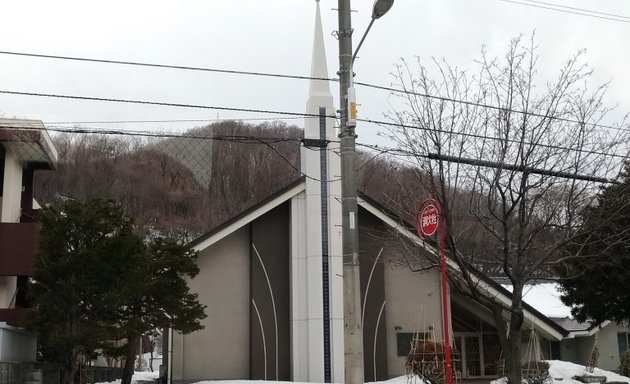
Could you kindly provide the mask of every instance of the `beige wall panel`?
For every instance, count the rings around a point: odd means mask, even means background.
[[[398,356],[397,349],[397,332],[433,332],[433,339],[442,340],[441,311],[438,269],[422,272],[412,272],[409,268],[387,264],[385,268],[385,282],[386,310],[388,369],[388,373],[390,377],[400,376],[404,373],[406,357]]]
[[[629,328],[612,323],[605,327],[599,332],[598,337],[599,354],[598,366],[603,369],[608,370],[618,370],[620,362],[618,339],[617,333],[630,333],[630,328]]]
[[[174,335],[173,382],[186,382],[217,378],[226,379],[249,379],[249,367],[250,271],[249,229],[247,225],[200,253],[198,263],[200,270],[199,275],[189,283],[191,291],[198,293],[200,301],[208,306],[206,312],[208,316],[203,322],[205,329],[188,335]]]

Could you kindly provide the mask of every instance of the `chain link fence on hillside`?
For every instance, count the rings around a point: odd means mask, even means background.
[[[60,156],[55,172],[38,172],[35,177],[35,196],[40,204],[59,204],[68,199],[80,199],[103,198],[121,201],[135,217],[137,223],[151,231],[177,238],[189,240],[205,232],[294,181],[299,177],[299,154],[302,132],[299,128],[276,123],[254,125],[238,122],[224,122],[180,133],[117,131],[101,131],[82,129],[51,129],[52,143]],[[33,133],[26,130],[23,135]]]

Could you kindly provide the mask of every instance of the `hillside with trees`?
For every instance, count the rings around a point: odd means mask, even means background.
[[[299,141],[303,133],[299,128],[281,123],[267,123],[256,125],[233,121],[227,121],[188,131],[183,137],[147,138],[131,136],[88,134],[62,134],[54,136],[59,155],[59,163],[57,171],[43,173],[36,179],[35,196],[40,204],[58,205],[67,200],[84,200],[98,198],[120,201],[133,216],[137,225],[149,235],[159,234],[187,241],[218,225],[263,198],[291,183],[299,177]]]

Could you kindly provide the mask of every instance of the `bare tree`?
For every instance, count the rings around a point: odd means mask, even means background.
[[[389,117],[395,124],[390,130],[390,136],[401,150],[413,155],[410,161],[428,177],[419,178],[428,192],[440,202],[447,231],[446,247],[460,269],[459,275],[451,277],[451,286],[472,297],[492,310],[505,361],[507,378],[510,383],[521,383],[521,330],[524,323],[523,288],[561,258],[562,248],[580,233],[583,224],[581,212],[595,202],[594,198],[602,181],[617,177],[627,152],[628,130],[621,129],[625,122],[615,126],[601,126],[610,110],[603,102],[607,84],[589,90],[586,84],[592,73],[582,61],[582,53],[576,54],[561,67],[556,79],[538,89],[536,46],[533,38],[524,44],[521,38],[512,39],[504,59],[489,59],[483,49],[477,73],[472,76],[442,61],[432,61],[438,71],[435,80],[418,58],[418,69],[412,69],[404,60],[393,76],[405,93],[394,94],[403,105],[392,111]],[[496,265],[495,271],[513,286],[511,305],[502,305],[483,290],[471,272],[474,265]]]

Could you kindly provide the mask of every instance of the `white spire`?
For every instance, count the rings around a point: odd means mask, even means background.
[[[314,32],[312,56],[311,71],[311,77],[318,78],[329,78],[328,72],[323,34],[319,0],[316,0],[316,15]],[[332,95],[330,92],[330,87],[328,81],[320,80],[310,80],[309,100],[315,96],[330,98],[330,101],[326,100],[318,100],[315,104],[319,106],[325,106],[332,105]]]
[[[329,266],[328,280],[330,289],[328,298],[330,327],[332,382],[341,384],[344,380],[343,317],[343,267],[341,226],[342,220],[340,199],[341,195],[339,143],[336,139],[333,99],[328,80],[311,80],[309,90],[304,123],[304,139],[327,140],[327,148],[301,146],[301,170],[307,177],[305,191],[291,203],[295,227],[292,244],[292,290],[293,294],[292,319],[292,354],[293,380],[301,382],[324,382],[324,377],[324,302],[323,288],[324,276],[322,268],[324,235],[327,235]],[[317,78],[329,78],[320,10],[320,4],[317,0],[311,66],[311,76]]]

